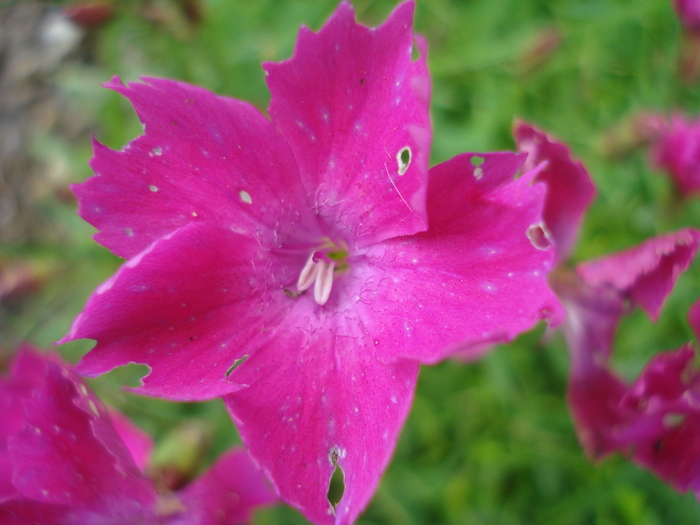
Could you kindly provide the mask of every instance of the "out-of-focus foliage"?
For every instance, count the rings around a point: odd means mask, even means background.
[[[700,200],[678,201],[669,181],[648,167],[645,148],[628,150],[618,143],[623,128],[638,112],[682,110],[692,116],[700,112],[700,84],[681,81],[678,69],[683,34],[669,0],[429,0],[417,0],[416,27],[429,41],[429,63],[433,80],[433,164],[461,152],[514,149],[510,130],[515,116],[532,122],[567,143],[588,168],[600,192],[586,220],[573,256],[576,262],[630,246],[651,236],[686,226],[700,226]],[[565,403],[568,356],[560,334],[539,330],[473,364],[447,362],[422,370],[414,406],[391,465],[361,523],[578,524],[646,525],[700,522],[700,506],[693,495],[679,495],[648,473],[617,456],[591,465],[578,445]],[[260,62],[290,57],[300,24],[317,29],[336,7],[336,1],[114,0],[112,20],[91,32],[83,57],[54,74],[62,95],[92,127],[98,140],[118,149],[142,131],[127,101],[98,86],[118,73],[127,82],[142,76],[164,76],[202,85],[220,94],[247,100],[264,110],[269,99]],[[38,286],[18,297],[3,298],[0,322],[3,351],[22,338],[44,346],[64,335],[90,292],[113,272],[120,262],[89,238],[93,230],[76,218],[73,201],[66,197],[65,186],[38,200],[34,213],[52,223],[49,234],[0,247],[0,268],[38,269]],[[220,403],[178,404],[138,398],[119,389],[124,382],[136,384],[139,368],[116,371],[91,383],[95,390],[161,441],[184,419],[200,421],[211,438],[208,461],[239,438]],[[679,281],[655,325],[638,312],[625,319],[617,338],[615,364],[630,379],[656,351],[675,348],[692,337],[684,317],[700,293],[699,261]],[[90,136],[69,140],[37,128],[33,153],[50,165],[60,164],[70,183],[89,177]],[[378,25],[394,7],[394,1],[353,1],[360,21]],[[280,507],[258,512],[258,524],[305,523],[296,510]],[[59,351],[75,362],[90,346],[85,342],[66,345]]]

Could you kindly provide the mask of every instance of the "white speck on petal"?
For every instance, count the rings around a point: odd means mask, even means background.
[[[243,190],[242,189],[239,193],[239,198],[240,196],[241,201],[247,204],[252,204],[252,199],[249,193]]]
[[[483,176],[483,171],[481,168],[477,167],[478,168],[475,168],[473,173],[475,178],[478,180],[480,180]]]
[[[154,185],[150,185],[149,188],[151,192],[158,192],[158,187]]]
[[[96,405],[92,399],[88,400],[89,407],[96,417],[99,417],[100,415]]]

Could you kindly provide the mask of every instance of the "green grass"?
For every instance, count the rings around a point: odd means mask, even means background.
[[[668,0],[506,0],[498,1],[418,0],[415,26],[429,40],[429,63],[432,74],[433,164],[462,152],[514,149],[510,130],[515,117],[532,122],[567,142],[588,168],[600,192],[586,220],[573,259],[582,260],[636,244],[649,236],[700,223],[700,202],[694,199],[677,206],[670,182],[649,168],[644,149],[616,158],[604,157],[600,142],[607,131],[643,109],[664,112],[679,109],[695,115],[700,108],[700,84],[682,85],[676,71],[682,33]],[[678,495],[652,475],[617,456],[591,465],[578,445],[564,400],[568,362],[566,349],[558,333],[542,342],[540,329],[470,365],[453,361],[423,368],[413,408],[394,458],[361,524],[493,524],[650,525],[699,523],[700,507],[693,495]],[[172,20],[158,26],[139,15],[141,2],[119,1],[115,20],[96,34],[96,63],[71,69],[60,76],[62,90],[94,122],[98,139],[117,149],[142,131],[134,114],[124,99],[98,86],[118,73],[127,82],[142,76],[166,76],[202,85],[218,93],[247,100],[264,110],[269,99],[260,62],[290,57],[300,24],[317,30],[337,5],[335,1],[280,1],[238,2],[215,0],[204,2],[205,16],[199,27],[189,26],[170,2],[156,2]],[[120,262],[90,240],[91,229],[76,218],[71,204],[47,201],[39,211],[55,220],[60,240],[4,247],[0,255],[52,261],[56,279],[27,299],[23,307],[9,311],[7,341],[27,339],[45,347],[64,335],[92,289],[113,272]],[[616,365],[631,378],[656,351],[674,348],[693,337],[684,320],[688,308],[698,296],[700,276],[697,262],[678,284],[656,325],[637,313],[623,323],[617,342]],[[208,460],[239,439],[221,404],[180,405],[124,394],[119,385],[134,381],[134,371],[117,371],[90,384],[159,440],[183,419],[208,421],[214,436]],[[47,158],[66,157],[77,183],[89,176],[89,142],[67,145],[49,137],[40,149]],[[384,20],[394,2],[362,0],[354,3],[361,21],[375,25]],[[257,524],[306,523],[296,511],[282,506],[257,513]],[[553,30],[560,36],[560,46],[539,61],[526,58],[539,37]],[[62,355],[75,362],[90,346],[81,342],[63,346]]]

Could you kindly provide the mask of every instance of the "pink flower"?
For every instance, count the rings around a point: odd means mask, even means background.
[[[66,368],[57,356],[44,355],[25,346],[15,359],[11,376],[0,380],[0,406],[3,410],[3,423],[0,435],[0,522],[10,525],[31,523],[54,524],[178,524],[221,525],[248,522],[254,507],[274,502],[275,497],[244,451],[232,450],[222,456],[214,466],[193,483],[177,494],[159,495],[150,480],[145,477],[136,462],[150,452],[151,440],[119,413],[117,426],[106,409],[77,376]]]
[[[700,420],[697,373],[691,369],[693,351],[689,344],[674,352],[660,353],[652,359],[635,383],[629,385],[611,370],[610,363],[614,335],[620,318],[637,304],[655,320],[662,304],[677,278],[690,264],[700,244],[700,231],[688,229],[651,239],[634,248],[577,266],[575,272],[553,283],[567,310],[567,319],[564,328],[572,359],[568,398],[580,440],[590,457],[600,458],[614,451],[631,452],[632,460],[647,467],[679,490],[695,490],[700,497],[700,441],[697,437]]]
[[[685,196],[700,192],[700,120],[692,122],[681,115],[673,115],[667,129],[659,137],[653,145],[651,151],[652,163],[657,167],[664,170],[672,179],[676,185],[681,195]]]
[[[124,86],[116,80],[108,85],[132,101],[146,132],[119,152],[96,143],[92,165],[97,175],[75,188],[82,216],[100,230],[95,239],[128,260],[115,276],[97,289],[65,340],[90,337],[98,343],[76,368],[91,377],[132,361],[152,367],[138,392],[180,400],[205,399],[223,395],[250,453],[269,475],[282,497],[316,523],[351,523],[367,504],[391,455],[412,400],[419,363],[434,363],[460,350],[476,355],[486,342],[507,341],[560,309],[546,282],[554,251],[527,238],[540,228],[544,186],[531,184],[536,171],[514,178],[525,157],[510,153],[464,154],[428,170],[430,131],[428,108],[430,87],[423,40],[412,33],[413,2],[400,5],[383,25],[373,30],[355,23],[351,5],[343,3],[319,34],[302,27],[293,59],[264,65],[271,94],[270,121],[249,105],[181,83],[156,79]],[[335,509],[326,498],[330,477],[337,467],[344,475],[344,495]]]
[[[519,150],[529,152],[528,163],[547,162],[546,166],[536,178],[548,186],[543,229],[549,233],[558,252],[559,265],[550,275],[550,282],[568,312],[563,327],[571,358],[568,400],[580,441],[590,457],[600,458],[616,450],[630,455],[632,460],[646,467],[680,491],[693,490],[700,496],[700,374],[692,367],[693,351],[689,344],[675,351],[657,354],[635,382],[629,385],[610,369],[613,341],[620,318],[638,304],[652,319],[656,319],[663,302],[680,274],[689,266],[700,245],[700,231],[689,229],[651,239],[634,248],[578,265],[572,270],[562,264],[570,252],[582,217],[594,194],[594,187],[584,167],[571,159],[567,148],[526,124],[518,123],[514,131]],[[700,301],[691,309],[691,325],[700,337]]]

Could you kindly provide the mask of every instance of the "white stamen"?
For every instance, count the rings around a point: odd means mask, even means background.
[[[332,288],[335,263],[333,262],[327,263],[321,260],[317,263],[318,269],[314,286],[314,298],[318,305],[324,305],[328,300]]]
[[[307,260],[298,278],[297,287],[300,293],[310,288],[315,281],[319,270],[319,263],[314,260],[316,254],[312,253]]]

